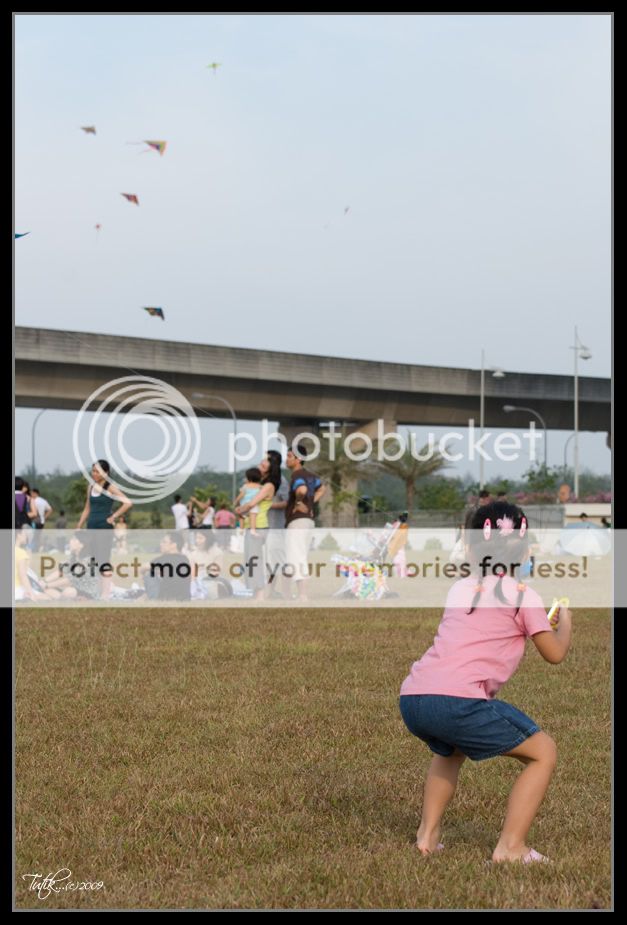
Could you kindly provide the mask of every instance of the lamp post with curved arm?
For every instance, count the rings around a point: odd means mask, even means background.
[[[220,396],[210,395],[198,392],[192,392],[192,398],[199,398],[222,402],[228,410],[233,420],[233,424],[234,446],[237,440],[237,420],[235,412],[232,406],[227,400]],[[235,460],[233,460],[232,487],[232,499],[234,503],[237,494],[236,479],[236,469]]]
[[[504,412],[509,413],[517,411],[523,411],[532,414],[539,420],[544,432],[544,466],[546,470],[548,466],[547,445],[547,428],[546,423],[540,414],[533,409],[524,406],[504,405],[503,410]]]
[[[39,419],[48,409],[44,408],[38,412],[34,419],[31,430],[31,469],[32,473],[31,477],[34,484],[36,478],[36,465],[35,442],[35,433],[36,425]]]
[[[564,447],[564,477],[566,477],[567,467],[567,454],[568,446],[570,442],[575,436],[574,432],[570,434],[570,435],[565,442]]]
[[[484,435],[485,415],[485,374],[486,370],[485,363],[485,350],[482,348],[481,355],[480,401],[480,439],[479,443],[482,448],[482,439]],[[479,485],[480,491],[484,486],[484,458],[482,452],[479,455]],[[505,374],[501,368],[488,367],[488,371],[490,371],[493,378],[501,379],[505,377]]]
[[[578,500],[579,494],[579,413],[578,407],[579,401],[578,366],[578,358],[586,360],[591,358],[592,354],[588,348],[582,344],[578,336],[576,325],[574,330],[575,340],[575,344],[570,349],[574,350],[574,436],[575,440],[574,445],[574,494]]]

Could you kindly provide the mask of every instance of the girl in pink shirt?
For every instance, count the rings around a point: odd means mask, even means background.
[[[524,654],[526,639],[530,637],[545,660],[554,664],[561,662],[570,648],[571,612],[561,608],[556,631],[552,631],[539,595],[520,581],[519,571],[528,556],[527,522],[521,509],[506,502],[494,502],[477,509],[466,532],[466,555],[473,573],[454,584],[449,593],[442,619],[432,646],[411,668],[401,687],[399,702],[401,714],[409,730],[428,745],[434,755],[425,782],[422,819],[417,834],[417,846],[424,855],[441,849],[440,826],[442,815],[454,794],[461,765],[467,757],[476,761],[498,756],[513,757],[525,765],[510,794],[504,826],[492,856],[492,861],[521,860],[525,862],[549,860],[526,844],[529,829],[547,789],[556,760],[556,744],[526,714],[502,700],[494,699],[498,690],[514,674]]]

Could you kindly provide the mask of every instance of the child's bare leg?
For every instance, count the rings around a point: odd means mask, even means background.
[[[251,534],[256,536],[257,534],[256,530],[257,514],[255,513],[250,513],[250,524]]]
[[[509,797],[507,811],[502,833],[492,855],[494,861],[516,860],[525,856],[530,850],[526,843],[526,839],[534,818],[547,790],[556,762],[556,745],[552,738],[543,732],[537,732],[506,755],[517,759],[524,763],[525,767],[517,779]]]
[[[450,757],[434,755],[425,781],[422,814],[420,825],[417,834],[417,846],[424,855],[435,850],[439,841],[441,818],[447,806],[455,793],[459,772],[465,756],[456,750]]]

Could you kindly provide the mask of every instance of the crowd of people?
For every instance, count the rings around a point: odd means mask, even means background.
[[[307,599],[306,582],[309,576],[308,556],[311,544],[316,504],[320,501],[326,489],[319,477],[304,466],[303,462],[307,454],[306,448],[299,446],[287,451],[286,464],[291,473],[290,482],[282,473],[282,456],[277,450],[269,450],[257,464],[246,471],[244,481],[234,501],[233,511],[225,501],[217,508],[215,496],[203,501],[192,495],[185,503],[180,495],[176,495],[171,509],[175,531],[211,531],[213,544],[224,551],[229,545],[229,540],[236,542],[233,532],[237,526],[243,531],[244,583],[249,593],[257,599],[272,597]]]
[[[141,580],[128,589],[115,587],[111,561],[114,542],[118,554],[126,553],[126,515],[133,503],[110,479],[110,464],[103,459],[94,462],[86,488],[84,507],[65,551],[68,559],[52,578],[38,577],[30,567],[30,552],[38,552],[37,534],[54,512],[50,504],[21,477],[15,481],[15,514],[16,536],[15,577],[16,600],[52,600],[60,598],[113,599],[191,600],[226,596],[233,592],[229,582],[222,574],[223,555],[236,524],[243,530],[243,555],[242,579],[247,593],[255,598],[279,597],[307,599],[306,585],[309,574],[309,557],[316,506],[326,490],[320,478],[303,465],[307,452],[303,445],[289,450],[285,462],[292,475],[289,482],[281,472],[282,460],[280,452],[270,449],[256,467],[247,470],[246,479],[234,502],[234,512],[223,502],[217,511],[215,497],[204,501],[192,495],[185,504],[178,494],[171,508],[175,528],[162,536],[158,555],[141,569]],[[60,530],[68,527],[62,510],[55,526]]]

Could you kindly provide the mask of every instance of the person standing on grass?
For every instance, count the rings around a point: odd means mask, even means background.
[[[37,517],[34,523],[36,530],[40,531],[44,529],[47,520],[53,509],[47,500],[41,496],[38,488],[31,488],[31,496],[37,512]],[[33,543],[33,551],[38,551],[41,544],[41,535],[36,532]]]
[[[93,464],[87,489],[85,505],[76,528],[80,531],[85,523],[89,534],[89,552],[95,561],[97,570],[101,577],[102,599],[107,599],[111,596],[112,580],[111,551],[113,540],[113,529],[117,520],[132,507],[132,503],[117,486],[109,481],[110,466],[107,460],[101,459]],[[117,500],[122,504],[113,512],[113,506]]]
[[[498,690],[514,674],[524,654],[526,639],[530,637],[543,658],[553,665],[565,659],[571,640],[571,611],[562,607],[556,631],[552,630],[539,595],[520,581],[520,568],[528,555],[527,521],[521,509],[508,503],[495,502],[477,509],[466,535],[467,556],[474,573],[452,585],[433,645],[420,660],[414,662],[400,689],[399,708],[409,732],[423,740],[434,753],[424,786],[423,810],[416,843],[422,855],[441,850],[440,827],[444,812],[455,792],[460,768],[467,757],[474,761],[502,756],[519,760],[524,766],[510,794],[504,826],[492,855],[493,862],[521,860],[526,863],[549,860],[527,845],[528,832],[549,785],[556,760],[556,743],[527,715],[505,701],[494,699]]]
[[[295,448],[288,449],[285,463],[292,473],[289,496],[286,511],[286,565],[292,569],[300,600],[307,600],[306,589],[306,581],[309,576],[308,556],[311,543],[311,533],[314,527],[314,506],[324,494],[326,488],[318,476],[303,466],[303,460],[307,455],[307,449],[300,444]]]
[[[285,561],[285,525],[286,511],[290,488],[288,481],[281,473],[282,456],[278,450],[268,450],[266,457],[270,465],[279,477],[278,487],[275,493],[273,501],[268,513],[269,530],[267,548],[267,559],[270,574],[268,580],[274,597],[285,597],[282,588],[284,578],[282,571]]]
[[[392,561],[396,577],[403,579],[407,577],[407,570],[406,549],[409,531],[408,524],[408,513],[404,512],[399,515],[395,525],[397,528],[395,533],[390,541],[388,548],[388,556]]]
[[[180,494],[174,496],[174,503],[170,509],[174,517],[175,523],[174,529],[177,531],[183,531],[187,530],[189,526],[188,521],[187,506],[182,502],[182,498]]]
[[[281,480],[280,464],[267,456],[259,462],[257,467],[261,475],[261,481],[258,486],[258,491],[246,501],[242,501],[236,510],[241,522],[247,523],[250,512],[254,507],[258,508],[255,531],[245,528],[244,535],[245,582],[248,589],[252,590],[256,599],[264,599],[266,595],[268,576],[266,551],[265,546],[269,530],[268,514]]]
[[[36,522],[38,515],[36,507],[30,493],[30,485],[20,477],[15,477],[15,529],[25,526],[30,526]]]
[[[203,514],[202,521],[198,526],[202,529],[213,529],[215,513],[216,498],[211,497],[206,501],[202,501],[193,496],[191,496],[190,500],[194,506],[198,508]]]
[[[222,549],[228,549],[231,533],[235,529],[236,518],[232,511],[230,511],[229,506],[226,502],[223,502],[216,514],[214,519],[214,523],[217,533],[217,539],[218,543]],[[228,530],[230,533],[219,532]]]

